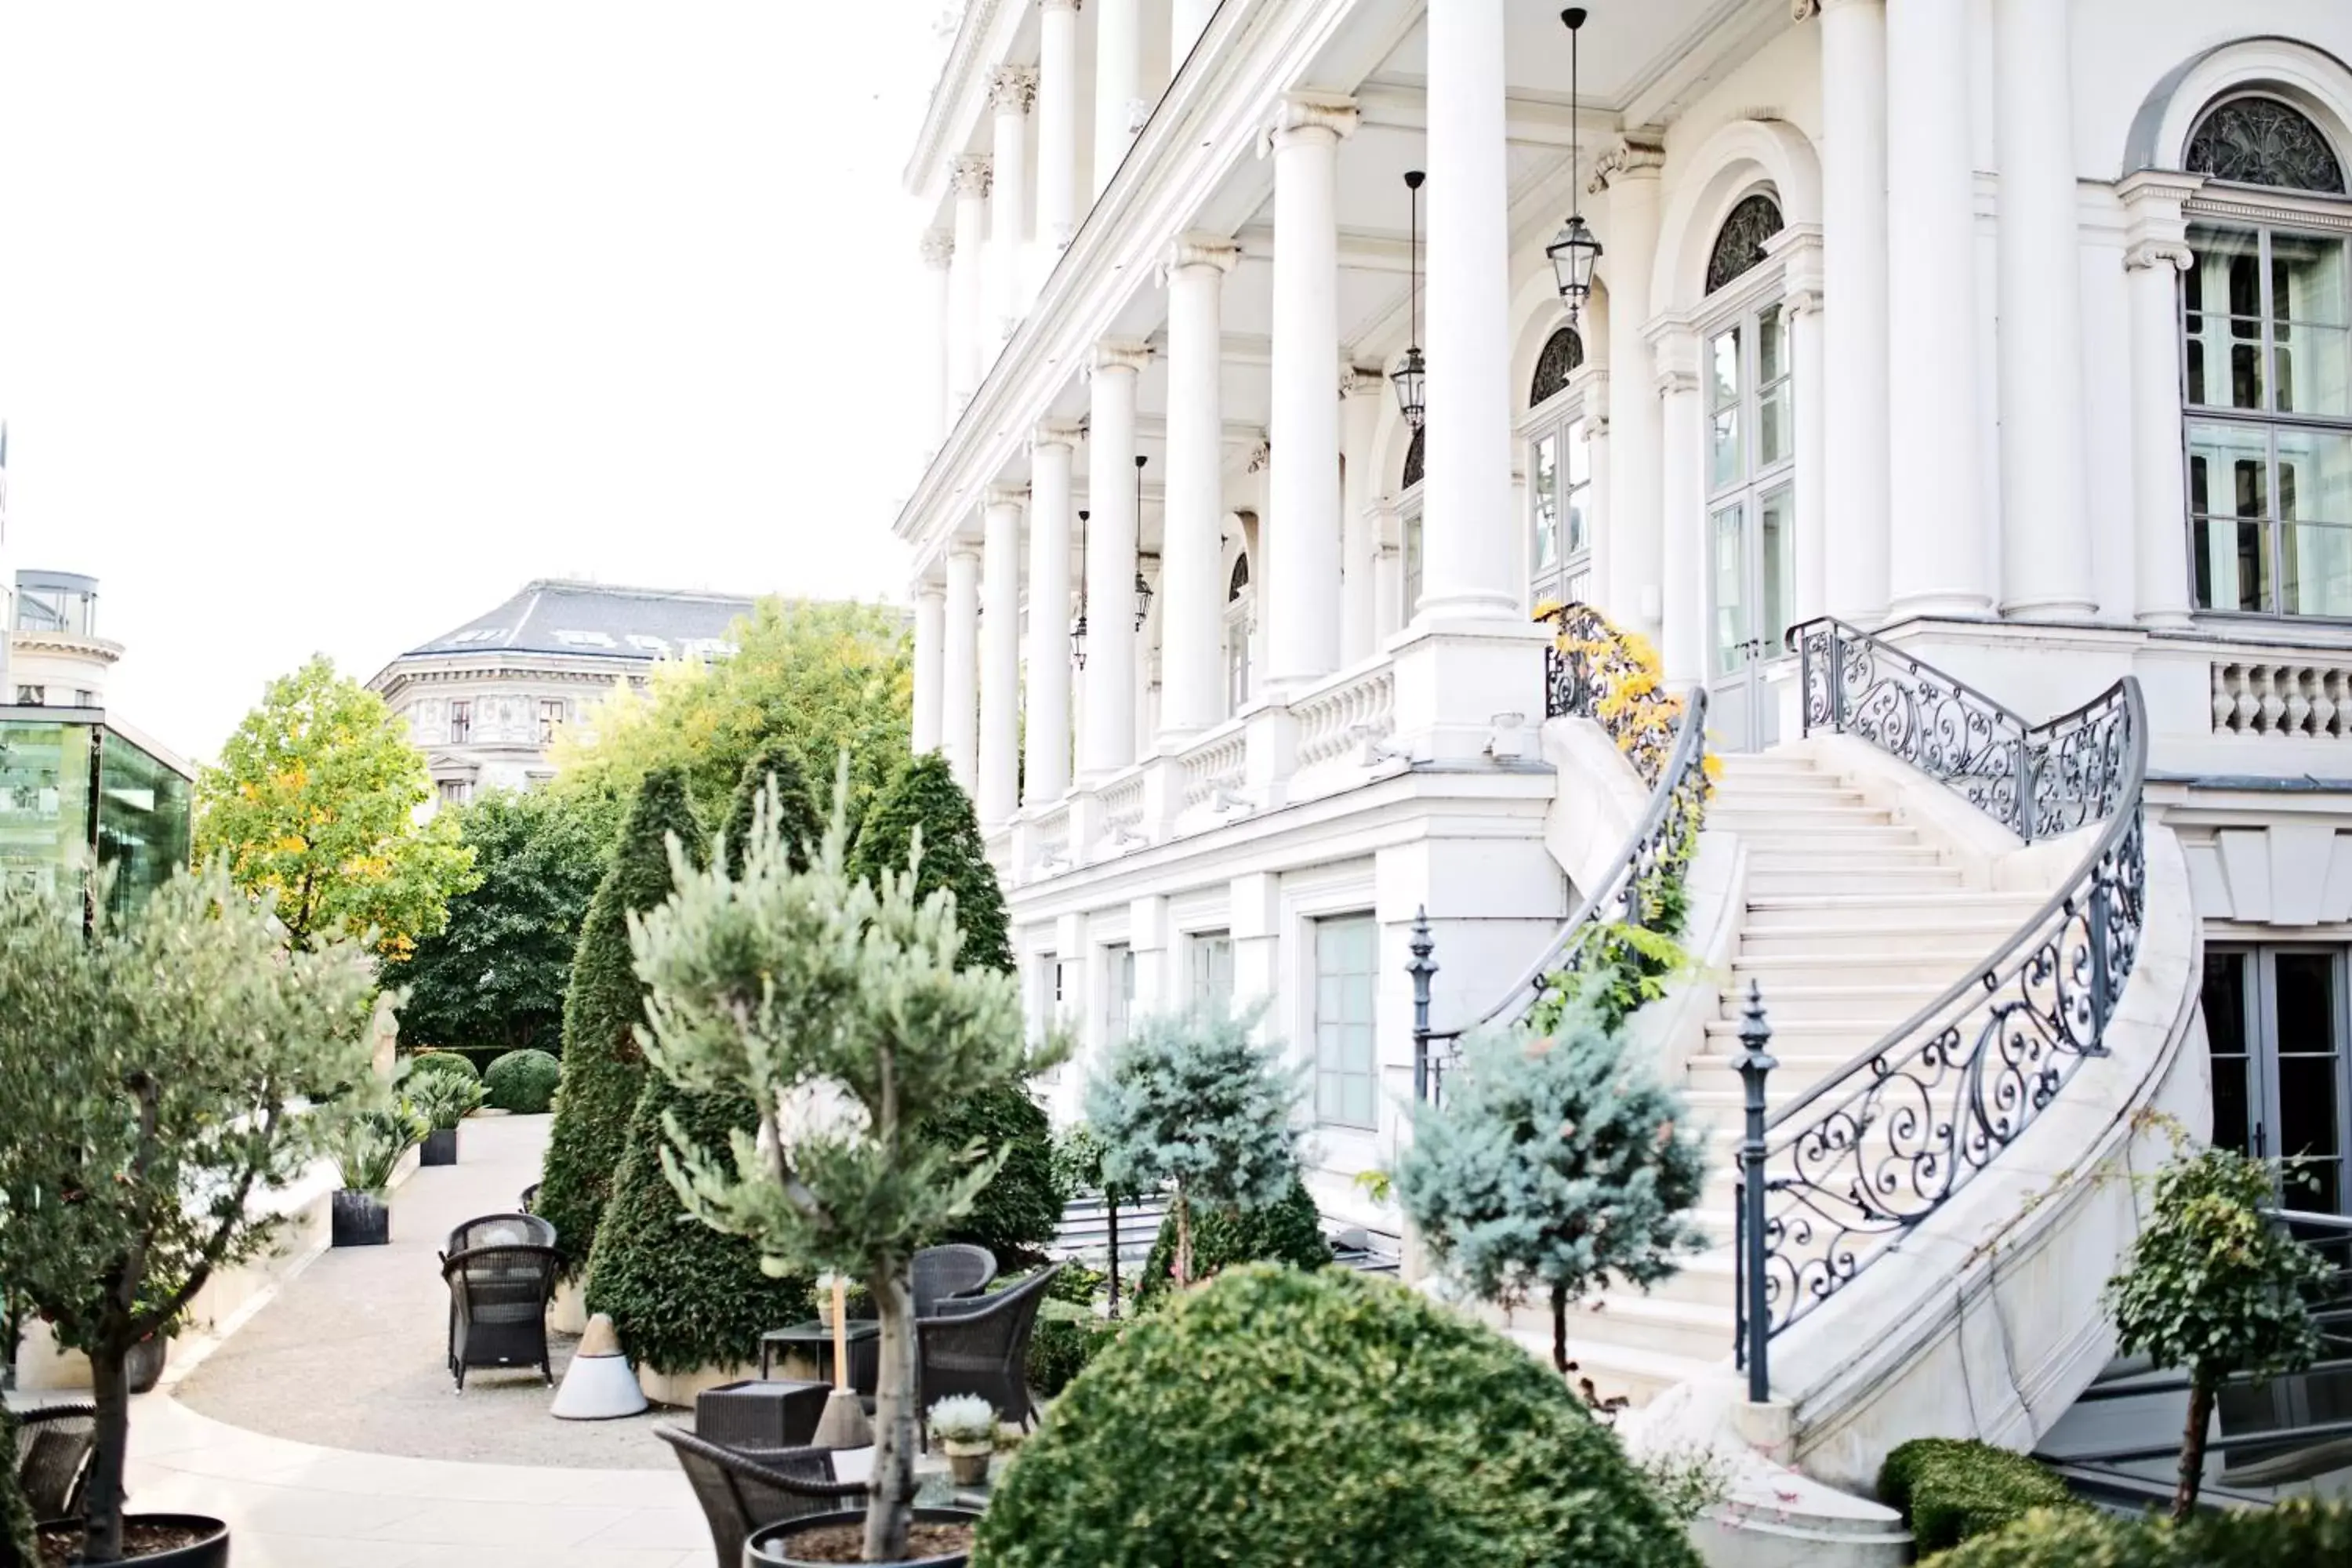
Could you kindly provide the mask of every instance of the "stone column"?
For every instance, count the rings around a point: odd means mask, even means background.
[[[1041,0],[1040,62],[1036,106],[1038,124],[1037,232],[1040,242],[1058,251],[1067,246],[1076,228],[1077,214],[1077,144],[1078,89],[1077,19],[1081,0]]]
[[[1171,78],[1180,73],[1208,23],[1219,7],[1220,0],[1172,0],[1170,59]]]
[[[1071,705],[1071,539],[1074,449],[1079,434],[1074,426],[1047,424],[1038,426],[1032,440],[1025,744],[1023,798],[1031,806],[1051,805],[1066,794],[1070,778]]]
[[[1702,476],[1704,406],[1700,390],[1700,341],[1696,331],[1683,321],[1662,321],[1651,340],[1655,392],[1660,403],[1660,496],[1664,571],[1660,651],[1668,688],[1678,691],[1706,678],[1707,671],[1705,622],[1708,558]]]
[[[1134,763],[1137,643],[1133,609],[1138,529],[1134,461],[1137,441],[1137,384],[1150,352],[1142,342],[1108,339],[1097,345],[1091,367],[1088,491],[1092,510],[1086,588],[1089,616],[1079,763],[1082,782],[1094,783]]]
[[[1222,288],[1240,252],[1229,240],[1213,235],[1189,235],[1177,240],[1165,269],[1169,293],[1167,456],[1160,584],[1162,655],[1159,746],[1169,751],[1220,721],[1220,655],[1223,602],[1219,576],[1223,505]]]
[[[978,707],[978,626],[981,559],[970,544],[959,540],[950,545],[947,559],[943,648],[942,704],[943,732],[940,749],[959,784],[970,794],[976,786]]]
[[[1986,503],[1979,429],[1975,226],[1969,0],[1898,0],[1887,15],[1889,375],[1890,471],[1903,475],[1903,505],[1889,513],[1891,606],[1895,614],[1978,616],[1990,608]]]
[[[1655,638],[1664,575],[1663,531],[1657,500],[1661,467],[1659,401],[1647,327],[1658,232],[1662,144],[1654,139],[1630,135],[1600,159],[1593,182],[1606,192],[1607,251],[1602,259],[1609,289],[1609,374],[1607,405],[1611,447],[1611,483],[1606,511],[1596,520],[1596,530],[1608,537],[1606,582],[1595,581],[1598,605],[1621,626]]]
[[[2000,607],[2007,615],[2075,619],[2095,614],[2082,359],[2082,265],[2074,145],[2069,6],[2042,0],[1992,0],[1999,162],[1998,338],[2002,532]]]
[[[952,324],[951,263],[954,251],[952,231],[935,227],[925,234],[921,247],[921,258],[928,273],[929,335],[925,351],[926,385],[921,411],[927,429],[927,449],[934,452],[948,432],[950,405]]]
[[[925,578],[915,588],[914,671],[911,734],[912,751],[919,755],[940,750],[943,731],[942,717],[944,659],[944,591],[940,583]]]
[[[1525,584],[1518,570],[1518,515],[1511,506],[1512,389],[1510,385],[1508,152],[1506,134],[1505,0],[1448,0],[1427,16],[1428,58],[1427,443],[1421,624],[1519,619]]]
[[[1391,395],[1384,372],[1377,365],[1352,365],[1342,377],[1344,399],[1342,416],[1344,473],[1341,500],[1340,663],[1345,668],[1370,658],[1378,647],[1375,560],[1379,546],[1373,506],[1382,486],[1376,466],[1378,430],[1383,398]]]
[[[1584,591],[1588,601],[1598,605],[1614,569],[1613,559],[1617,544],[1604,524],[1614,505],[1616,458],[1611,441],[1611,421],[1608,385],[1610,372],[1595,372],[1593,388],[1588,397],[1584,416],[1589,486],[1586,500],[1590,552],[1587,569],[1591,585]]]
[[[1269,492],[1273,588],[1278,594],[1270,626],[1268,689],[1273,695],[1310,685],[1339,668],[1339,632],[1336,594],[1340,562],[1337,173],[1339,143],[1355,129],[1357,110],[1345,100],[1291,94],[1283,99],[1268,138],[1276,165]]]
[[[1023,234],[1027,205],[1027,117],[1037,92],[1038,72],[1034,67],[1008,66],[1000,68],[992,80],[994,188],[992,200],[993,226],[991,245],[995,289],[992,303],[997,338],[1008,339],[1027,310],[1026,268]]]
[[[1020,725],[1020,624],[1022,491],[1009,487],[991,487],[984,507],[978,784],[975,804],[981,827],[992,831],[1010,819],[1018,805]]]
[[[1097,0],[1097,51],[1095,81],[1095,135],[1092,184],[1097,197],[1117,171],[1133,138],[1133,122],[1140,94],[1142,0]]]
[[[960,155],[951,161],[951,181],[956,195],[952,268],[952,315],[950,336],[952,423],[977,390],[982,374],[982,327],[984,301],[984,273],[992,175],[991,159],[983,155]]]
[[[1827,302],[1819,360],[1794,363],[1801,390],[1810,379],[1821,385],[1824,423],[1838,433],[1835,459],[1822,469],[1800,466],[1800,484],[1819,487],[1823,501],[1825,605],[1828,613],[1868,626],[1882,620],[1887,608],[1890,534],[1889,413],[1886,0],[1824,0],[1820,20],[1822,86],[1823,293]]]
[[[2137,618],[2150,627],[2185,627],[2191,624],[2189,533],[2183,463],[2184,439],[2180,361],[2179,274],[2193,263],[2180,204],[2201,183],[2195,177],[2152,172],[2131,175],[2117,187],[2127,215],[2126,265],[2129,318]]]
[[[1790,624],[1799,624],[1827,613],[1830,561],[1824,479],[1831,464],[1825,381],[1821,370],[1825,357],[1824,256],[1821,234],[1811,230],[1792,236],[1780,252],[1786,258],[1783,311],[1790,333],[1797,474],[1793,500],[1794,575],[1787,611]],[[1770,626],[1764,631],[1768,640],[1780,638],[1783,627]],[[1774,640],[1768,652],[1777,655],[1781,647]]]

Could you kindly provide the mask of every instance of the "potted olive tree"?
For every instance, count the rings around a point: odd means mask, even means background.
[[[916,1245],[966,1213],[1002,1162],[1002,1150],[938,1147],[919,1131],[968,1097],[1020,1084],[1059,1057],[1059,1046],[1028,1043],[1013,977],[963,964],[954,895],[943,890],[918,902],[912,869],[863,880],[845,870],[845,763],[831,828],[814,864],[797,872],[779,834],[755,831],[739,874],[719,855],[706,870],[674,851],[675,892],[632,928],[638,972],[649,987],[644,1047],[655,1068],[688,1091],[741,1093],[757,1108],[757,1132],[738,1133],[724,1152],[695,1147],[671,1118],[664,1164],[686,1207],[707,1225],[755,1240],[771,1272],[850,1275],[866,1287],[880,1323],[871,1500],[866,1513],[821,1516],[755,1533],[746,1561],[963,1563],[974,1515],[914,1507],[916,1347],[911,1272]]]
[[[264,902],[247,898],[217,866],[200,874],[180,871],[133,913],[115,908],[105,872],[96,874],[86,906],[82,886],[0,888],[0,1103],[9,1107],[9,1134],[0,1144],[0,1274],[50,1323],[59,1342],[89,1356],[98,1414],[83,1521],[56,1522],[48,1533],[79,1542],[81,1562],[210,1568],[228,1562],[227,1531],[218,1521],[190,1515],[128,1516],[122,1507],[130,1390],[125,1368],[136,1347],[173,1324],[215,1274],[265,1253],[284,1220],[258,1197],[297,1177],[325,1146],[331,1108],[371,1080],[365,1027],[373,983],[359,948],[333,939],[289,952]]]

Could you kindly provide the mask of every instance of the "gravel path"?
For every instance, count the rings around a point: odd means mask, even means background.
[[[315,1259],[177,1386],[178,1400],[204,1415],[236,1426],[326,1447],[449,1460],[553,1467],[672,1468],[676,1461],[650,1427],[681,1415],[656,1407],[638,1417],[602,1422],[560,1421],[546,1414],[554,1394],[535,1373],[473,1369],[460,1395],[444,1364],[447,1296],[436,1257],[454,1226],[478,1215],[511,1211],[522,1188],[538,1179],[550,1117],[505,1116],[473,1119],[463,1128],[459,1164],[419,1170],[393,1194],[393,1239],[385,1247],[331,1249]],[[576,1341],[551,1334],[553,1365],[559,1384]]]

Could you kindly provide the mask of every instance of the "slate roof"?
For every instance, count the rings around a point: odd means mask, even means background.
[[[730,626],[755,607],[751,597],[553,580],[530,582],[509,600],[463,626],[408,650],[401,658],[492,651],[558,654],[649,662],[656,658],[731,651]]]

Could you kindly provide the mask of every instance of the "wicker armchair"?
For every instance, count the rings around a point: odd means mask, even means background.
[[[934,1306],[941,1300],[976,1295],[993,1280],[998,1271],[997,1260],[987,1248],[969,1244],[949,1244],[919,1249],[912,1261],[912,1292],[918,1318],[931,1315]]]
[[[844,1483],[835,1479],[832,1450],[814,1447],[738,1449],[721,1447],[675,1426],[656,1426],[656,1434],[671,1445],[703,1509],[719,1563],[730,1568],[742,1560],[745,1541],[755,1529],[808,1515],[848,1508],[865,1498],[867,1489],[864,1482]]]
[[[525,1245],[552,1247],[556,1241],[556,1228],[548,1221],[525,1212],[478,1216],[460,1224],[451,1231],[445,1250],[438,1255],[446,1278],[447,1259],[462,1252],[484,1247]],[[457,1352],[458,1312],[456,1291],[451,1293],[445,1362],[453,1373],[457,1370]],[[525,1192],[526,1200],[536,1192],[536,1186]]]
[[[987,1398],[1002,1416],[1017,1420],[1025,1430],[1036,1410],[1025,1381],[1025,1359],[1037,1315],[1047,1289],[1065,1265],[1057,1264],[995,1295],[948,1299],[936,1304],[931,1314],[918,1319],[918,1409],[928,1410],[942,1397],[973,1394]]]
[[[444,1258],[443,1274],[451,1294],[452,1337],[449,1353],[450,1369],[461,1392],[468,1367],[537,1366],[547,1383],[553,1383],[544,1316],[552,1294],[561,1259],[552,1247],[523,1244],[472,1247]]]
[[[82,1490],[94,1450],[94,1406],[88,1404],[68,1404],[17,1412],[16,1452],[13,1458],[18,1484],[36,1521],[43,1521],[71,1519],[80,1516]]]

